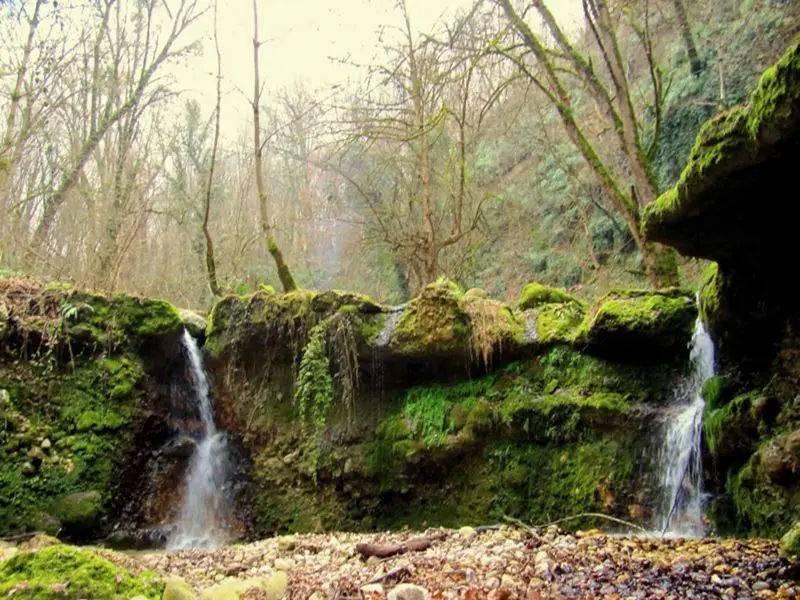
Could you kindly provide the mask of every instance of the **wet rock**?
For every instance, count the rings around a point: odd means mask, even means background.
[[[187,309],[178,309],[178,313],[182,324],[189,332],[193,337],[200,338],[205,335],[207,327],[207,319],[195,312]]]
[[[427,590],[420,586],[412,584],[400,584],[391,590],[388,595],[388,600],[429,600],[430,596]]]
[[[52,442],[47,438],[46,438],[41,442],[40,447],[44,452],[49,452],[52,446]]]

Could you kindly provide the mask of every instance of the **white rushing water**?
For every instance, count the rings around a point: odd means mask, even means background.
[[[190,363],[194,393],[202,426],[202,431],[188,469],[180,510],[174,529],[167,542],[167,547],[171,549],[188,548],[207,548],[219,545],[227,541],[223,523],[227,508],[224,492],[229,466],[226,436],[218,431],[214,422],[208,382],[203,366],[200,351],[195,340],[188,331],[184,331],[183,345]]]
[[[661,535],[695,537],[704,535],[705,530],[703,514],[702,469],[702,424],[704,405],[702,390],[705,382],[714,376],[714,344],[698,316],[690,346],[690,357],[693,367],[692,375],[680,394],[674,414],[669,416],[666,425],[660,461],[662,469],[661,474],[662,505],[660,531]]]

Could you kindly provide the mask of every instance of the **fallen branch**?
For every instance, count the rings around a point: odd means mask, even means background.
[[[360,543],[355,546],[356,551],[364,558],[368,558],[373,556],[382,559],[409,552],[414,552],[423,551],[431,547],[435,541],[439,541],[445,538],[446,534],[442,533],[434,536],[413,538],[405,543],[398,544],[386,545],[367,543]]]
[[[400,580],[401,578],[410,577],[412,573],[407,565],[401,565],[370,581],[366,585],[370,585],[380,583],[391,580]]]
[[[582,513],[575,515],[566,517],[543,524],[534,526],[527,525],[512,517],[504,516],[505,519],[530,531],[539,528],[545,528],[549,526],[580,519],[587,518],[598,518],[607,520],[615,523],[620,524],[646,534],[651,532],[642,527],[633,523],[611,516],[600,513]]]
[[[38,531],[28,532],[10,536],[4,537],[0,537],[0,541],[11,542],[15,542],[23,540],[27,541],[38,535],[45,535],[44,532]]]

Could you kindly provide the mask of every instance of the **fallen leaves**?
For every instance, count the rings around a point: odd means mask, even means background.
[[[762,540],[665,539],[606,535],[598,531],[574,534],[554,528],[534,532],[505,527],[462,535],[447,530],[432,530],[415,535],[408,533],[378,534],[310,534],[269,540],[211,550],[187,550],[129,555],[109,553],[108,557],[129,567],[151,569],[164,575],[181,575],[198,591],[235,572],[238,578],[265,576],[278,569],[288,572],[290,599],[361,598],[376,600],[387,598],[400,584],[414,584],[426,589],[431,599],[452,600],[533,600],[613,598],[629,600],[704,598],[799,598],[800,589],[793,583],[799,572],[798,565],[779,553],[777,542]],[[363,548],[405,549],[404,553],[363,552]]]

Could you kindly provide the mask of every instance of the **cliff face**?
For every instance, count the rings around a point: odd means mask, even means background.
[[[712,513],[721,531],[776,536],[800,517],[800,413],[797,400],[800,389],[800,309],[796,300],[789,259],[796,255],[796,230],[800,209],[796,196],[795,171],[800,163],[800,38],[791,45],[781,60],[765,72],[749,103],[719,115],[703,126],[679,183],[645,210],[643,229],[648,239],[672,245],[685,254],[715,260],[701,294],[703,315],[716,342],[723,376],[708,384],[705,426],[706,443],[714,466],[713,476],[719,496]]]
[[[618,291],[588,306],[562,292],[532,283],[515,306],[492,300],[476,289],[465,293],[449,281],[432,285],[405,307],[385,307],[359,295],[336,292],[263,293],[222,299],[213,309],[208,330],[164,302],[119,295],[111,297],[17,281],[0,281],[0,402],[5,425],[0,432],[0,533],[45,529],[78,541],[109,535],[118,542],[160,542],[175,517],[193,444],[188,436],[198,424],[179,339],[184,325],[205,338],[218,422],[228,430],[237,470],[229,493],[238,503],[242,535],[263,535],[280,531],[393,528],[489,523],[510,515],[536,523],[592,510],[644,521],[656,497],[650,461],[662,406],[686,366],[686,347],[697,311],[690,296],[677,290],[662,292]]]
[[[170,403],[169,380],[179,349],[182,323],[175,309],[167,303],[121,295],[109,297],[77,291],[61,286],[44,287],[21,280],[0,281],[0,304],[4,305],[0,329],[0,412],[3,426],[0,430],[0,531],[5,533],[26,530],[60,531],[66,538],[85,539],[105,534],[126,510],[137,512],[129,492],[144,487],[144,468],[150,454],[161,448],[174,433],[168,421]]]
[[[536,523],[597,510],[646,522],[658,492],[653,488],[651,457],[659,433],[658,416],[686,365],[688,343],[696,311],[691,296],[677,290],[662,292],[622,291],[610,294],[589,307],[560,291],[532,284],[514,306],[488,299],[479,289],[466,292],[446,280],[430,286],[404,307],[382,307],[366,298],[338,292],[264,293],[221,300],[213,310],[206,344],[226,427],[241,432],[253,461],[248,503],[256,532],[391,528],[406,526],[484,524],[512,516]]]

